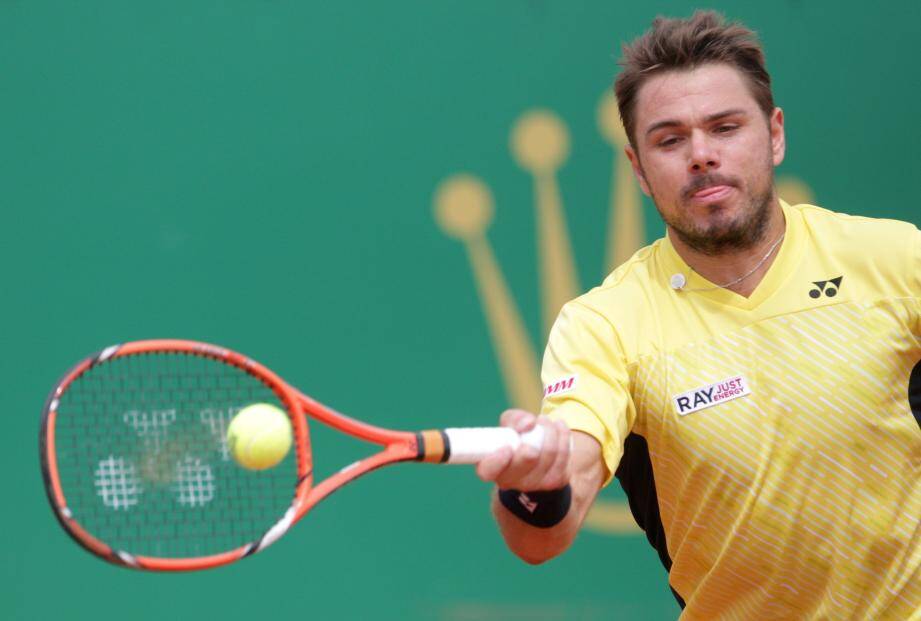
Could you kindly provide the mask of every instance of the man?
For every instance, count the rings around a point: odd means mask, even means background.
[[[508,546],[525,561],[538,564],[563,552],[572,542],[600,488],[616,476],[627,493],[633,514],[669,571],[669,583],[688,619],[921,619],[921,233],[911,224],[841,215],[812,206],[783,204],[774,191],[773,170],[785,156],[784,113],[774,105],[763,54],[752,32],[707,11],[686,20],[656,19],[651,30],[624,49],[623,69],[614,86],[630,145],[625,147],[642,190],[654,200],[668,234],[620,266],[600,286],[563,307],[550,336],[541,372],[546,389],[540,417],[517,410],[503,413],[500,423],[523,432],[541,424],[545,433],[543,446],[498,451],[478,465],[478,476],[497,485],[492,508]]]

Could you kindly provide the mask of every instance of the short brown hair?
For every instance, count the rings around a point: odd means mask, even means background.
[[[770,116],[774,108],[770,77],[766,69],[764,53],[755,33],[739,23],[727,23],[722,15],[713,11],[696,11],[691,18],[680,19],[657,17],[648,31],[630,43],[623,46],[622,69],[615,82],[615,91],[621,118],[629,140],[636,147],[634,136],[636,99],[641,86],[652,76],[658,73],[676,70],[690,70],[709,63],[725,63],[739,70],[746,77],[751,93],[766,117]]]

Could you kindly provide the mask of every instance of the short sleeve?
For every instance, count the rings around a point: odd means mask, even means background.
[[[913,276],[911,284],[915,298],[921,298],[921,230],[915,228],[913,232],[912,241],[913,248],[912,263],[909,268]]]
[[[915,228],[911,237],[912,251],[909,268],[910,287],[915,301],[913,306],[914,314],[914,335],[921,335],[921,230]]]
[[[600,314],[574,300],[563,307],[553,326],[544,355],[541,375],[544,389],[541,413],[555,419],[561,419],[572,429],[592,435],[600,444],[607,471],[606,485],[612,479],[623,453],[623,443],[635,420],[635,409],[630,395],[627,363],[615,331],[609,322]]]

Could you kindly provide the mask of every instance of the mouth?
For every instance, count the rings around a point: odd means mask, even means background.
[[[708,203],[724,199],[735,189],[732,186],[720,184],[703,188],[691,194],[690,198],[692,202],[703,203]]]

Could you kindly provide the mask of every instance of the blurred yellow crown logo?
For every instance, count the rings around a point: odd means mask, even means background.
[[[473,175],[463,173],[450,176],[440,183],[434,195],[434,216],[443,233],[462,242],[466,250],[510,405],[533,412],[539,411],[542,393],[538,357],[522,316],[486,235],[494,210],[493,197],[486,183]],[[514,122],[510,137],[510,150],[517,163],[532,177],[538,254],[543,343],[562,305],[584,291],[580,284],[556,174],[569,157],[570,143],[568,128],[561,118],[550,110],[534,109],[525,112]],[[613,93],[607,92],[601,98],[596,111],[598,130],[614,151],[606,242],[606,271],[610,272],[646,243],[641,193],[623,149],[627,142]],[[625,502],[619,499],[608,499],[602,495],[585,520],[586,527],[597,532],[615,535],[634,534],[639,532]],[[811,202],[811,190],[796,178],[778,178],[777,183],[778,194],[791,203]]]

